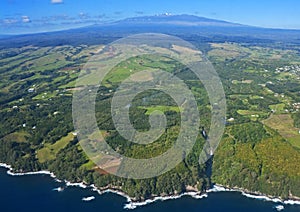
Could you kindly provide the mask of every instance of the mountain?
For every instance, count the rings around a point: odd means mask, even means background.
[[[128,18],[115,22],[88,26],[75,29],[65,30],[54,32],[41,33],[4,37],[0,37],[0,48],[13,46],[18,47],[27,45],[46,46],[54,46],[67,44],[70,45],[76,45],[85,44],[90,45],[102,43],[103,44],[109,43],[117,39],[131,34],[142,33],[163,33],[178,36],[190,41],[199,39],[208,42],[223,42],[227,41],[231,42],[258,43],[284,42],[287,43],[300,44],[300,30],[273,29],[250,26],[202,17],[191,15],[178,15],[162,14],[164,15],[146,16]]]
[[[129,18],[119,21],[112,23],[115,25],[133,25],[137,26],[146,25],[168,25],[187,26],[220,26],[227,27],[242,26],[244,25],[224,21],[220,20],[211,19],[203,17],[200,17],[192,15],[179,15],[161,14],[163,15],[147,16]]]
[[[186,15],[177,16],[161,15],[127,19],[106,25],[96,25],[77,29],[55,32],[16,36],[9,38],[0,39],[0,162],[12,165],[16,172],[28,172],[48,170],[59,179],[75,183],[92,184],[100,190],[112,189],[126,193],[134,201],[146,200],[168,195],[179,195],[191,191],[205,192],[214,183],[260,195],[265,194],[284,199],[300,197],[300,147],[299,142],[300,112],[296,110],[300,101],[299,70],[300,53],[299,44],[288,46],[289,42],[297,42],[300,31],[267,29],[240,25],[221,21]],[[211,107],[220,112],[220,104],[211,106],[205,86],[189,68],[179,61],[155,54],[163,46],[153,43],[149,53],[126,59],[121,58],[104,78],[95,98],[94,119],[104,138],[100,138],[96,133],[85,135],[88,125],[78,128],[81,122],[92,116],[84,111],[89,98],[84,94],[91,86],[76,86],[77,76],[84,76],[85,82],[96,77],[95,66],[104,67],[90,56],[97,54],[99,46],[89,46],[93,44],[106,44],[126,35],[142,32],[157,32],[175,35],[191,42],[208,57],[222,81],[227,102],[226,111],[219,120],[225,125],[226,129],[217,151],[206,164],[199,164],[199,157],[206,142],[207,137],[203,132],[211,126],[216,126],[211,118]],[[170,94],[155,89],[148,89],[136,96],[130,101],[129,122],[139,132],[147,132],[151,127],[150,114],[155,110],[159,110],[167,116],[165,129],[156,141],[144,145],[134,144],[117,132],[111,110],[113,98],[123,82],[141,70],[146,70],[152,73],[142,77],[135,77],[136,81],[148,81],[156,70],[161,70],[177,77],[192,93],[201,119],[195,129],[195,144],[192,149],[188,137],[193,137],[192,133],[179,140],[182,129],[188,128],[187,134],[194,130],[181,125],[184,115]],[[173,54],[187,57],[195,52],[180,46],[172,45]],[[89,150],[89,156],[101,163],[105,170],[100,169],[88,158],[83,149]],[[154,171],[157,177],[143,180],[127,179],[126,177],[146,177]],[[145,164],[130,163],[121,154],[136,160],[148,159]],[[106,48],[106,55],[110,58],[119,53],[112,48]],[[184,160],[173,169],[160,176],[161,171],[169,169],[175,161]],[[157,161],[160,155],[172,155],[174,160]],[[172,86],[176,92],[182,97],[181,86]],[[214,130],[220,131],[220,125],[215,129],[210,128],[211,137],[216,138]],[[121,157],[112,156],[109,149],[113,149]],[[109,176],[107,171],[118,174],[123,177]],[[111,147],[104,150],[104,140]],[[218,103],[222,100],[222,96],[213,100]],[[141,167],[146,171],[138,172]],[[130,175],[139,172],[142,175]],[[196,116],[189,116],[195,121]],[[73,124],[72,113],[74,118],[75,128]],[[92,66],[87,65],[92,60]],[[182,151],[186,146],[188,151]],[[199,129],[202,125],[201,135]],[[85,141],[80,140],[84,136]]]

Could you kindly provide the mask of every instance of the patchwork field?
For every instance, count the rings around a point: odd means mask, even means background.
[[[285,138],[287,140],[294,146],[298,148],[300,148],[300,129],[295,127],[294,126],[293,119],[292,119],[290,114],[281,114],[279,115],[271,115],[268,119],[263,121],[264,124],[273,129],[279,132],[279,134]]]
[[[45,147],[37,151],[37,157],[40,163],[43,163],[47,161],[55,159],[56,154],[62,149],[66,147],[71,140],[73,140],[74,136],[71,132],[67,136],[63,137],[59,140],[53,144],[45,144]]]

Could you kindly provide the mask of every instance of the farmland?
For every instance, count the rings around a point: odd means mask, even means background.
[[[35,171],[47,169],[53,172],[60,178],[78,182],[84,181],[102,187],[120,187],[132,197],[139,199],[148,198],[153,194],[171,194],[185,191],[188,184],[202,191],[210,187],[210,180],[206,173],[206,164],[199,165],[198,158],[205,141],[200,134],[190,154],[172,170],[153,179],[139,180],[128,180],[111,175],[100,169],[84,152],[78,142],[72,119],[72,93],[84,88],[75,86],[77,77],[88,60],[103,49],[104,45],[101,41],[98,45],[29,46],[5,48],[0,50],[0,114],[2,122],[0,124],[0,161],[12,164],[15,169],[21,171]],[[271,43],[267,46],[238,42],[205,43],[207,55],[221,78],[226,95],[227,103],[226,126],[225,133],[213,159],[213,171],[212,182],[239,187],[285,198],[291,195],[300,196],[299,188],[300,174],[297,162],[300,156],[299,111],[299,63],[300,59],[298,51],[293,48],[279,48]],[[138,130],[144,132],[149,129],[149,115],[156,111],[160,111],[167,116],[167,125],[164,134],[151,144],[141,145],[128,142],[116,131],[111,116],[111,101],[114,93],[122,81],[134,74],[133,80],[140,82],[151,80],[154,72],[160,70],[172,73],[182,79],[195,96],[201,119],[200,126],[209,130],[211,106],[205,88],[188,68],[170,58],[145,55],[131,58],[116,65],[103,80],[103,85],[97,93],[95,112],[98,126],[110,146],[119,153],[133,158],[151,158],[166,152],[174,143],[179,132],[181,107],[167,94],[153,90],[142,92],[136,96],[129,109],[132,125]],[[109,164],[112,169],[119,169],[120,160]],[[107,155],[95,155],[95,160],[107,159]],[[148,75],[139,75],[138,72],[147,70]],[[94,134],[89,138],[101,141]],[[92,77],[85,80],[96,80]],[[172,46],[176,50],[181,47]]]

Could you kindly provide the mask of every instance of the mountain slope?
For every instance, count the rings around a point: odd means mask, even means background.
[[[295,30],[273,29],[256,27],[207,18],[190,15],[174,15],[164,14],[166,15],[146,16],[130,18],[107,24],[95,25],[73,29],[53,32],[32,34],[11,36],[7,37],[0,37],[0,48],[11,47],[19,47],[28,45],[43,46],[72,45],[76,45],[85,44],[89,45],[109,43],[117,39],[131,34],[142,33],[163,33],[178,36],[187,40],[204,40],[207,42],[233,42],[256,43],[265,44],[275,42],[280,42],[296,44],[300,44],[300,30]]]
[[[224,21],[195,16],[193,15],[176,15],[162,14],[164,15],[146,16],[129,18],[119,21],[115,22],[114,25],[126,25],[124,24],[131,25],[168,25],[187,26],[231,26],[229,27],[238,26],[244,26],[239,24]]]

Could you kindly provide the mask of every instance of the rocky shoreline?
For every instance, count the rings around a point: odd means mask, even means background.
[[[13,172],[13,168],[9,165],[4,163],[0,163],[0,167],[8,168],[7,174],[14,176],[32,175],[43,174],[48,175],[56,181],[60,182],[64,182],[66,186],[74,186],[79,187],[85,189],[89,188],[96,192],[100,195],[106,193],[113,193],[117,194],[126,198],[127,202],[124,207],[126,209],[133,209],[145,205],[153,203],[157,201],[162,201],[174,199],[178,199],[184,196],[190,196],[196,199],[200,199],[208,197],[208,194],[212,192],[239,192],[246,197],[251,198],[283,204],[289,204],[293,205],[295,204],[300,205],[300,197],[295,197],[288,199],[284,200],[280,198],[264,194],[260,192],[256,192],[250,191],[246,189],[236,187],[232,188],[227,187],[222,185],[216,184],[210,189],[203,192],[197,190],[191,186],[187,186],[187,191],[181,194],[168,195],[154,196],[148,199],[142,201],[138,201],[135,199],[130,197],[119,188],[105,187],[101,188],[97,188],[94,184],[88,185],[83,182],[79,183],[73,183],[69,181],[57,179],[54,173],[45,170],[45,171],[30,172],[18,173]]]

